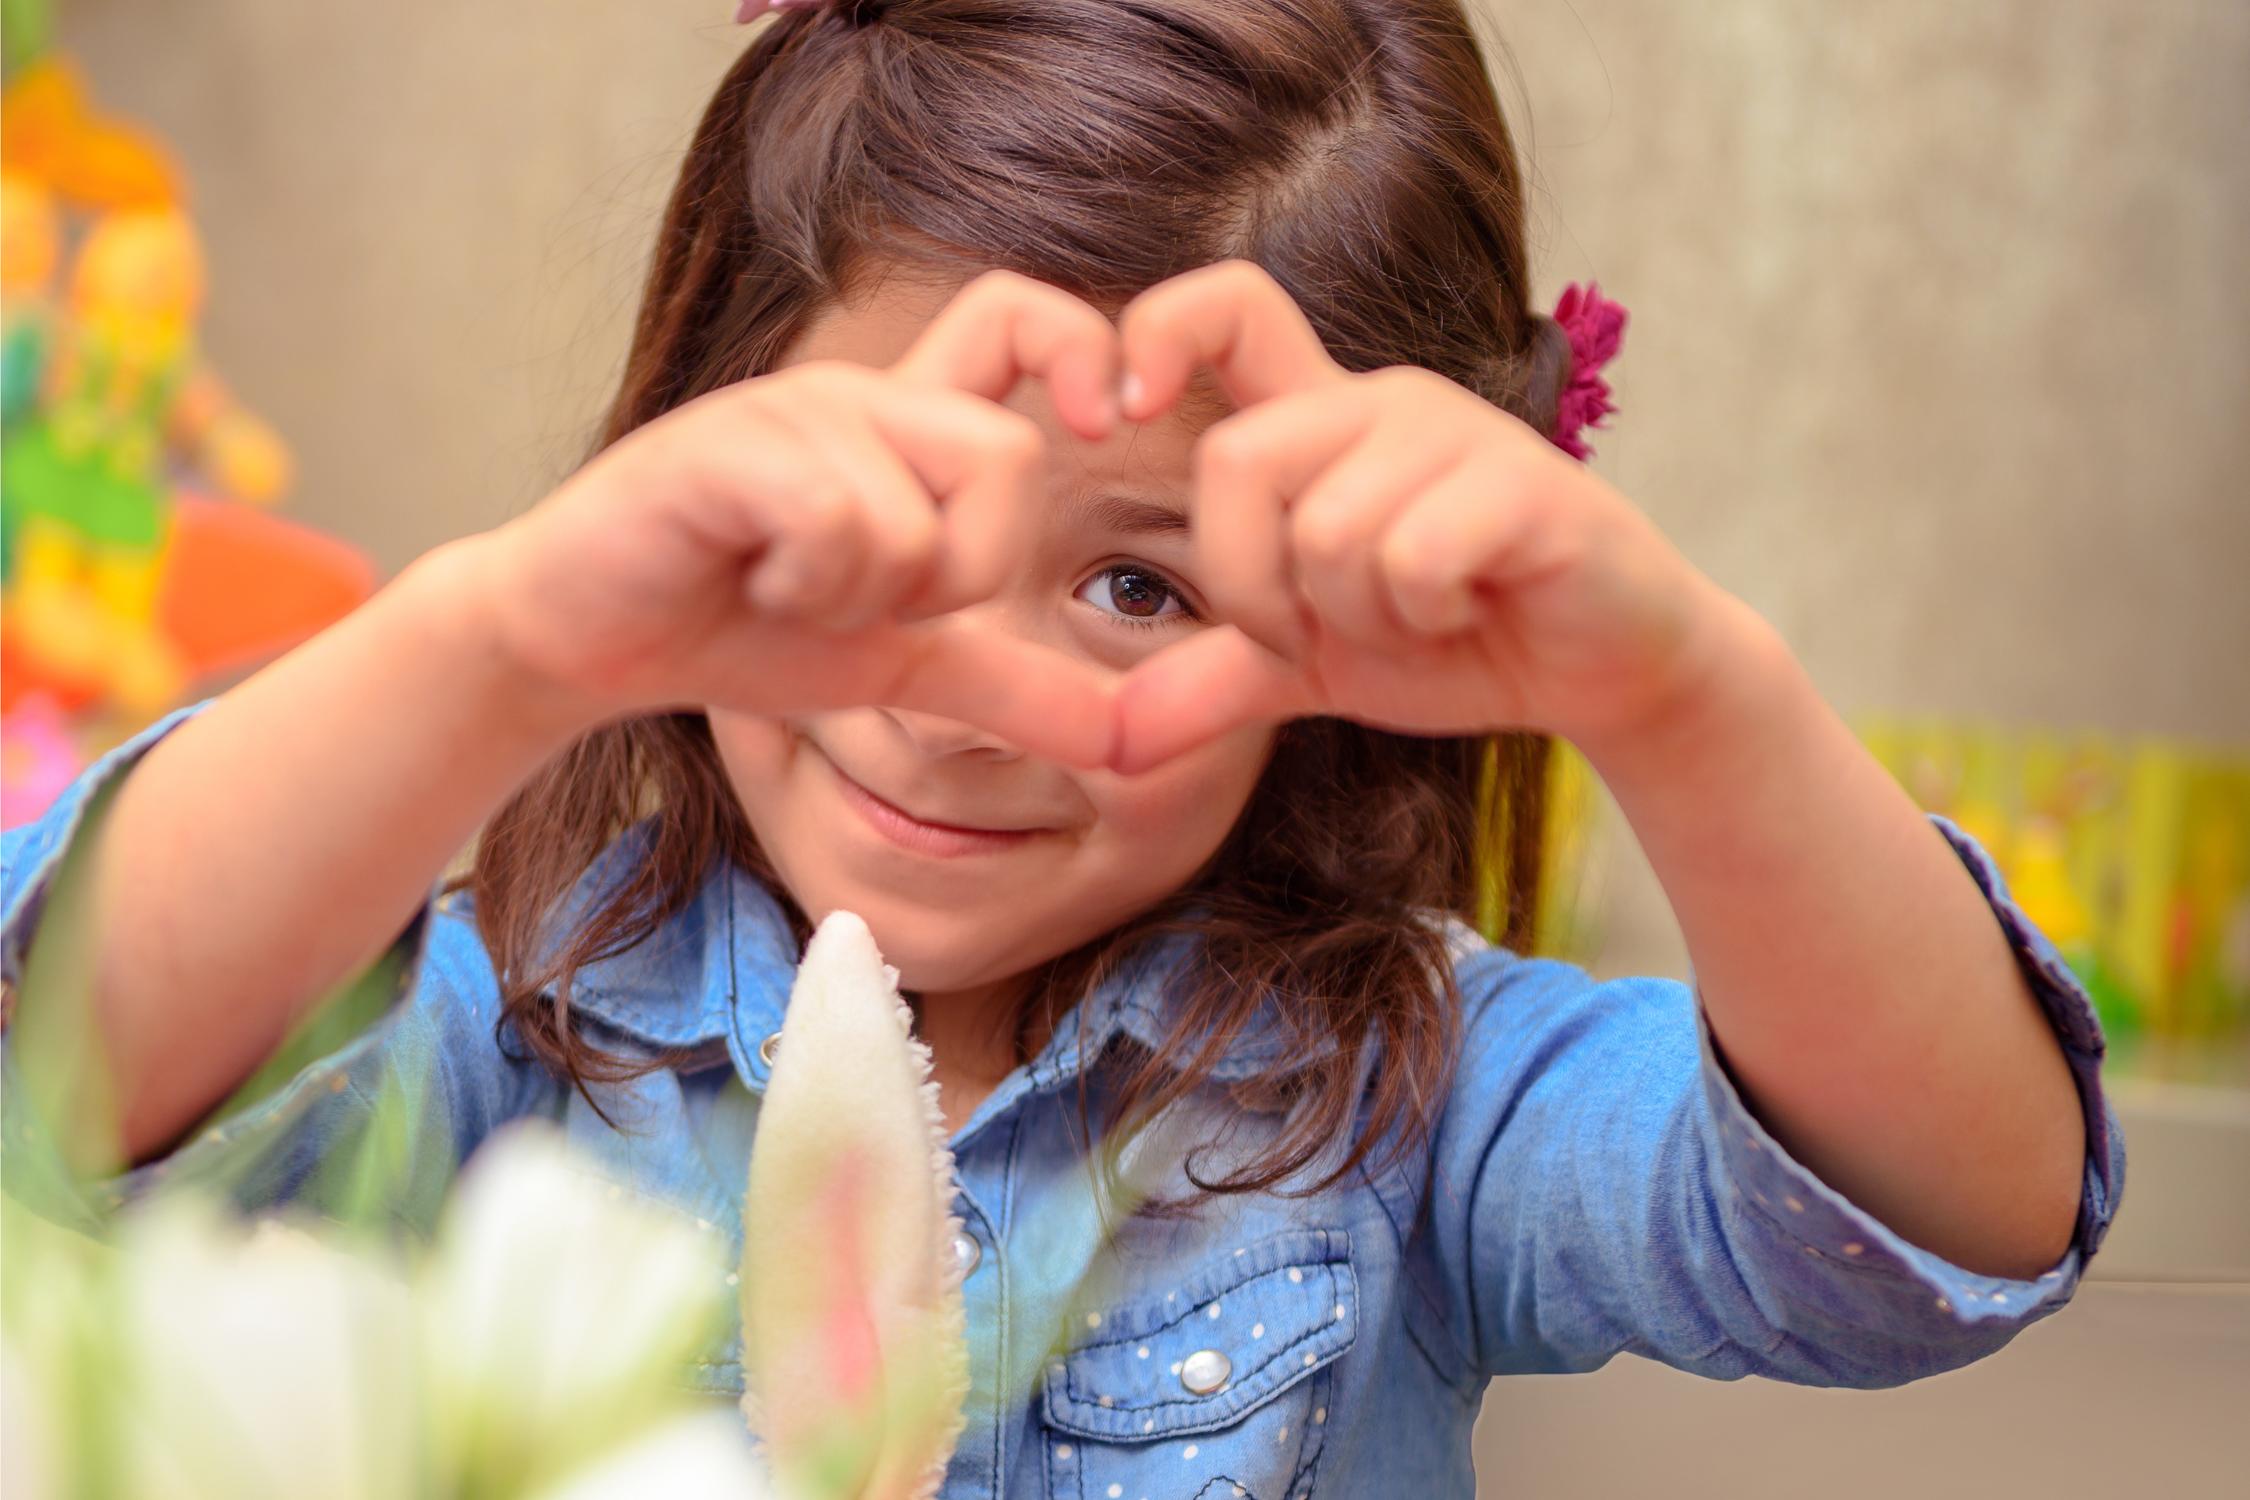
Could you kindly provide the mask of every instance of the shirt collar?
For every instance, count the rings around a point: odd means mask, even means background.
[[[694,1049],[724,1042],[739,1075],[753,1091],[762,1092],[771,1068],[763,1045],[780,1030],[800,956],[785,910],[762,882],[730,861],[720,860],[690,903],[637,946],[581,967],[572,983],[573,1012],[648,1047]],[[1173,1000],[1165,981],[1182,970],[1195,942],[1189,934],[1164,932],[1135,948],[1087,997],[1059,1020],[1053,1034],[1025,1072],[1029,1087],[1051,1087],[1073,1077],[1121,1036],[1163,1055],[1182,1055],[1183,1049],[1167,1048]],[[1269,1009],[1253,1019],[1219,1056],[1210,1075],[1221,1082],[1245,1079],[1274,1064],[1289,1047],[1288,1034]],[[581,921],[646,852],[651,824],[630,829],[595,861],[565,904],[566,921]]]
[[[573,1013],[643,1047],[694,1050],[724,1042],[744,1082],[761,1091],[771,1066],[757,1055],[762,1040],[779,1029],[798,958],[785,912],[761,884],[723,859],[716,861],[690,902],[635,946],[579,967],[570,986]],[[568,931],[586,919],[647,854],[654,826],[646,821],[628,830],[594,861],[563,904],[559,930]]]

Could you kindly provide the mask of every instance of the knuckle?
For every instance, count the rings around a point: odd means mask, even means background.
[[[1257,464],[1259,451],[1255,433],[1246,426],[1223,421],[1207,430],[1195,450],[1194,463],[1199,479],[1221,480],[1246,473]]]
[[[1037,422],[1019,413],[1000,409],[995,411],[983,439],[983,447],[993,459],[1013,469],[1028,469],[1038,461],[1043,451],[1045,440]]]
[[[1268,295],[1281,292],[1280,283],[1264,266],[1253,260],[1238,256],[1217,262],[1213,269],[1214,278],[1225,282],[1231,290],[1252,295]]]
[[[965,303],[977,306],[1035,295],[1044,288],[1042,284],[1023,274],[1004,267],[994,267],[981,272],[962,289],[961,298]]]
[[[790,366],[780,373],[792,383],[812,387],[831,387],[845,383],[854,367],[849,362],[833,357],[822,357]]]
[[[768,392],[767,401],[776,421],[797,427],[831,420],[836,415],[867,407],[875,397],[879,373],[842,358],[823,358],[788,367],[783,376],[790,382],[786,390]]]
[[[891,519],[885,530],[885,546],[894,567],[900,574],[918,579],[927,573],[937,559],[941,532],[936,516],[928,505],[915,505],[904,509]]]
[[[1398,363],[1379,367],[1364,374],[1363,380],[1371,386],[1390,392],[1413,392],[1428,389],[1423,378],[1431,373],[1422,367],[1408,363]]]
[[[1120,340],[1129,345],[1141,338],[1146,337],[1153,326],[1153,319],[1162,312],[1165,302],[1162,286],[1147,288],[1130,298],[1118,311],[1115,325]]]
[[[1355,551],[1356,529],[1349,516],[1332,507],[1298,512],[1292,522],[1291,536],[1294,549],[1300,556],[1317,565],[1334,564],[1346,560]]]
[[[958,591],[965,600],[973,602],[990,599],[1000,592],[1008,579],[1009,563],[1004,556],[986,553],[968,555],[962,559],[956,571]]]
[[[1455,383],[1425,367],[1413,364],[1397,364],[1381,367],[1361,377],[1382,395],[1401,404],[1413,403],[1416,410],[1424,410],[1429,402],[1446,399],[1460,390]]]
[[[710,413],[727,422],[745,421],[768,429],[785,425],[781,412],[786,409],[788,398],[779,387],[792,379],[794,369],[736,383],[703,394],[675,408],[663,417],[628,436],[637,436],[675,417],[703,420],[697,413]]]
[[[1378,549],[1378,564],[1384,575],[1403,590],[1425,592],[1440,590],[1449,584],[1444,551],[1426,540],[1426,532],[1399,528],[1385,538]]]
[[[857,530],[859,506],[856,495],[832,474],[811,477],[799,490],[795,498],[796,531],[816,542],[833,543],[846,539]]]

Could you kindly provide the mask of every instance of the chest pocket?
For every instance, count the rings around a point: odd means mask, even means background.
[[[1164,1500],[1185,1496],[1296,1500],[1309,1495],[1332,1411],[1333,1365],[1354,1344],[1360,1310],[1345,1232],[1300,1228],[1220,1252],[1170,1289],[1078,1312],[1073,1345],[1050,1359],[1042,1390],[1048,1493],[1057,1500]]]

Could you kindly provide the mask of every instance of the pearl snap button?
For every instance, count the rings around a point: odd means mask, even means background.
[[[981,1260],[981,1244],[972,1236],[964,1232],[955,1234],[952,1241],[952,1251],[961,1275],[964,1279],[975,1271]]]
[[[1225,1385],[1231,1375],[1231,1360],[1224,1352],[1214,1349],[1203,1349],[1191,1354],[1181,1365],[1180,1378],[1184,1387],[1193,1394],[1202,1395],[1213,1393]]]
[[[757,1054],[760,1060],[769,1070],[774,1066],[781,1034],[777,1031],[767,1035],[758,1047]]]

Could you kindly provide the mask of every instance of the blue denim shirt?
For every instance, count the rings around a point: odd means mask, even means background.
[[[1087,1168],[1081,1112],[1099,1121],[1121,1048],[1164,1036],[1162,977],[1183,942],[1148,950],[1065,1019],[1038,1057],[1008,1076],[954,1135],[974,1389],[970,1417],[942,1492],[946,1497],[1471,1496],[1470,1431],[1488,1380],[1499,1373],[1587,1371],[1626,1351],[1704,1375],[1877,1388],[1942,1371],[1989,1354],[2070,1298],[2119,1201],[2123,1138],[2098,1082],[2104,1044],[2086,994],[1965,835],[1939,822],[1993,907],[2076,1075],[2088,1125],[2083,1199],[2074,1244],[2055,1266],[2026,1281],[1976,1275],[1908,1242],[1792,1158],[1743,1104],[1688,985],[1652,978],[1597,982],[1569,964],[1520,958],[1451,923],[1466,1042],[1432,1145],[1398,1170],[1359,1172],[1318,1196],[1223,1198],[1194,1217],[1105,1219]],[[378,1093],[412,1077],[440,1149],[402,1202],[433,1203],[458,1162],[503,1121],[532,1114],[558,1119],[623,1190],[671,1203],[737,1242],[748,1151],[798,957],[774,898],[745,874],[716,868],[694,904],[649,941],[580,975],[575,1004],[597,1040],[622,1053],[688,1047],[688,1062],[595,1094],[615,1124],[496,1039],[497,987],[466,900],[435,899],[401,939],[399,994],[358,1036],[164,1157],[49,1207],[96,1216],[165,1178],[218,1181],[249,1207],[310,1198],[321,1159],[363,1124]],[[0,977],[15,979],[50,883],[93,794],[182,716],[172,716],[94,766],[39,822],[7,834]],[[1249,1151],[1274,1122],[1230,1103],[1227,1086],[1265,1065],[1268,1045],[1253,1029],[1201,1091],[1151,1127],[1120,1163],[1129,1181],[1177,1190],[1186,1145]],[[717,1396],[740,1390],[734,1341],[710,1350],[690,1378]],[[19,1157],[39,1130],[8,1087],[4,1151]],[[631,862],[630,836],[588,872],[582,898]]]

